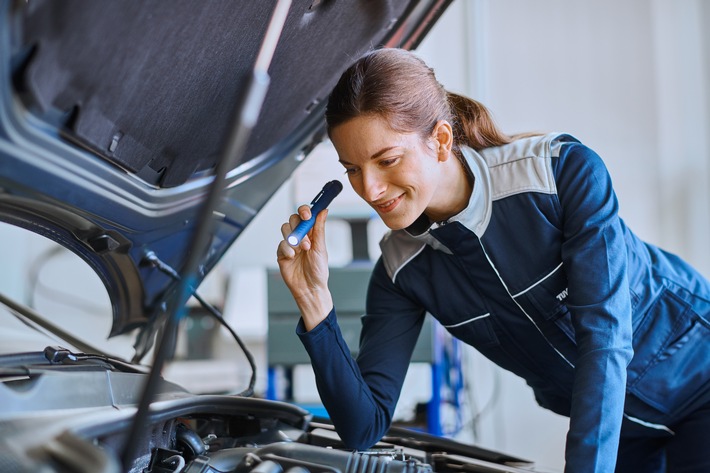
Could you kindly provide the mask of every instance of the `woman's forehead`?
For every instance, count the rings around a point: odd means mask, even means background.
[[[414,133],[402,133],[391,128],[386,120],[379,116],[368,115],[354,118],[335,127],[331,132],[331,139],[342,160],[356,159],[372,159],[381,155],[384,150],[401,147],[411,147],[419,137]]]

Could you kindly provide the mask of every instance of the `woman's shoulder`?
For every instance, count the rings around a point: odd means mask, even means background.
[[[530,158],[551,158],[559,155],[561,147],[566,143],[582,143],[570,134],[559,132],[551,132],[543,134],[526,134],[514,135],[513,139],[510,143],[499,146],[487,148],[479,151],[489,166],[494,166],[521,159]]]

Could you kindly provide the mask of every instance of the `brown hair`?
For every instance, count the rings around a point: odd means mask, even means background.
[[[359,116],[371,114],[383,116],[395,131],[419,134],[424,139],[430,136],[438,120],[446,120],[452,125],[454,136],[454,149],[458,155],[458,146],[465,145],[477,150],[509,143],[513,139],[499,130],[485,106],[474,100],[445,90],[436,78],[433,70],[421,59],[413,53],[402,49],[388,48],[373,51],[363,56],[345,71],[330,95],[326,110],[326,120],[328,132],[342,123]]]

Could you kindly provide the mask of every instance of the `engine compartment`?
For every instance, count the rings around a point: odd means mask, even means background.
[[[429,438],[424,434],[398,429],[367,451],[354,451],[345,448],[329,422],[311,422],[302,430],[275,419],[244,417],[236,424],[223,418],[196,416],[191,418],[176,419],[171,427],[172,433],[163,447],[153,448],[147,469],[135,468],[131,472],[160,473],[174,472],[241,473],[404,473],[505,472],[528,471],[529,463],[500,454],[444,439]]]
[[[408,473],[511,472],[530,471],[531,463],[507,455],[404,428],[393,427],[379,443],[365,451],[355,451],[345,448],[333,426],[327,419],[313,419],[310,413],[290,404],[259,399],[230,398],[223,407],[229,406],[230,414],[198,411],[153,424],[151,449],[145,449],[130,471],[134,473],[194,472],[239,473]]]
[[[529,472],[534,465],[526,461],[493,451],[401,427],[393,427],[379,443],[364,452],[346,449],[328,419],[316,419],[307,411],[290,403],[226,395],[195,395],[173,392],[152,404],[149,421],[138,440],[137,454],[130,464],[121,465],[120,458],[135,408],[116,404],[96,409],[67,409],[47,410],[38,415],[37,411],[0,420],[0,470],[19,473],[90,472],[167,473],[171,472],[206,473],[398,473]]]

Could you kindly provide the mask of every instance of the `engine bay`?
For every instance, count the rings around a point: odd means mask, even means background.
[[[150,451],[145,450],[133,466],[130,472],[161,473],[165,472],[266,473],[403,473],[508,472],[530,471],[531,463],[499,453],[408,429],[395,427],[376,445],[366,451],[355,451],[345,448],[337,433],[327,419],[313,419],[310,414],[291,404],[257,399],[225,399],[234,409],[229,415],[200,412],[173,418],[162,423],[153,424],[152,438]]]
[[[148,367],[127,362],[109,355],[72,351],[56,344],[39,351],[12,352],[0,356],[0,405],[4,406],[0,419],[0,471],[14,473],[53,473],[57,472],[124,473],[212,472],[223,473],[433,473],[540,471],[529,461],[422,431],[410,425],[393,425],[379,442],[365,451],[353,451],[344,444],[329,419],[319,417],[295,403],[265,399],[249,394],[196,394],[160,376],[144,422],[135,430],[136,410],[151,372]],[[28,311],[12,304],[8,318],[38,329]]]

